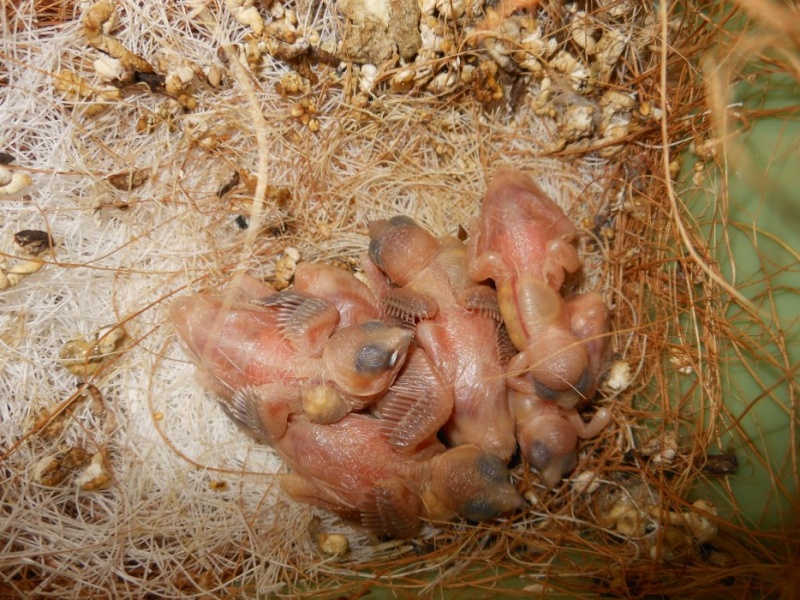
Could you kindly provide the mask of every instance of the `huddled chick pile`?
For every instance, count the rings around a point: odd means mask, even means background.
[[[467,245],[452,237],[436,238],[404,215],[371,223],[369,253],[362,261],[370,287],[346,271],[326,264],[302,263],[297,267],[293,288],[279,292],[249,277],[240,281],[233,293],[182,297],[171,306],[171,318],[197,365],[200,382],[220,397],[227,413],[257,438],[272,445],[294,472],[281,478],[282,488],[294,499],[328,509],[382,537],[405,538],[415,534],[424,520],[445,521],[460,516],[472,521],[484,521],[525,506],[506,467],[516,447],[549,488],[577,464],[577,439],[595,436],[610,421],[610,412],[601,408],[587,424],[575,408],[593,397],[604,354],[607,313],[601,297],[595,292],[564,298],[558,293],[566,276],[581,267],[573,242],[575,226],[526,174],[501,166],[490,185]]]

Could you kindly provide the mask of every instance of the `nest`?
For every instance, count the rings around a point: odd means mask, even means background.
[[[7,8],[2,23],[0,302],[0,478],[0,590],[3,596],[305,597],[358,596],[378,585],[398,595],[472,591],[510,596],[543,593],[700,597],[728,594],[797,596],[798,485],[796,352],[784,296],[797,287],[798,256],[786,241],[753,223],[775,193],[757,156],[778,160],[789,150],[780,140],[754,154],[745,134],[765,119],[797,117],[797,100],[764,100],[764,94],[800,80],[796,9],[764,0],[708,6],[687,0],[659,7],[635,0],[578,3],[450,1],[360,3],[211,1],[74,3],[25,0]],[[175,295],[218,288],[243,271],[285,288],[298,260],[323,260],[356,270],[370,220],[407,213],[438,236],[467,229],[495,167],[505,162],[531,174],[579,226],[584,271],[570,289],[601,291],[612,310],[612,360],[596,403],[612,410],[614,421],[600,437],[582,443],[578,468],[555,490],[547,492],[521,463],[513,476],[530,509],[487,524],[432,524],[415,540],[380,544],[331,515],[289,501],[276,486],[282,466],[271,450],[243,436],[193,380],[194,369],[176,342],[164,308]],[[759,208],[747,214],[729,183],[731,171],[754,185]],[[749,246],[756,268],[740,266],[734,238]],[[350,549],[330,548],[341,533]],[[761,489],[755,500],[745,497],[747,485]],[[752,386],[733,378],[745,370]]]

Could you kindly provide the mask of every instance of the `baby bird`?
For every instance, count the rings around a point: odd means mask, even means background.
[[[516,434],[522,455],[529,465],[538,472],[543,483],[549,488],[554,488],[562,477],[574,469],[577,463],[577,449],[578,439],[588,439],[594,437],[607,426],[611,418],[610,412],[605,408],[598,410],[589,423],[585,423],[576,409],[563,409],[554,403],[540,399],[535,395],[526,395],[509,388],[509,400],[517,422]]]
[[[516,434],[522,455],[531,467],[539,472],[542,482],[549,488],[555,487],[564,475],[570,472],[577,463],[577,439],[587,439],[597,436],[611,421],[611,412],[604,407],[596,412],[589,423],[585,423],[575,408],[565,409],[552,402],[543,400],[534,394],[524,394],[509,388],[509,400],[516,423]],[[566,300],[572,332],[586,345],[592,379],[596,380],[603,365],[607,344],[607,312],[602,297],[596,293],[574,295]]]
[[[376,402],[374,409],[381,417],[381,429],[389,442],[399,452],[410,454],[416,452],[431,440],[451,415],[453,406],[452,388],[443,378],[424,350],[411,344],[407,357],[392,386]],[[302,262],[298,265],[295,274],[294,291],[313,295],[335,306],[340,316],[338,328],[362,324],[367,321],[378,319],[381,313],[377,300],[370,289],[350,272],[327,264]],[[365,267],[369,266],[366,258]]]
[[[313,421],[324,422],[336,421],[352,410],[362,409],[388,388],[403,365],[412,336],[411,332],[376,321],[336,329],[338,314],[334,306],[320,299],[294,292],[274,293],[249,302],[234,298],[238,294],[196,295],[178,299],[170,308],[170,317],[198,366],[201,383],[223,398],[246,397],[256,413],[240,417],[256,426],[261,422],[279,423],[280,419],[260,419],[264,415],[284,415],[306,412]],[[239,297],[255,297],[254,285],[246,285],[238,293]],[[279,436],[283,431],[264,431],[268,437]]]
[[[416,323],[416,339],[446,381],[453,382],[453,413],[443,432],[449,445],[474,444],[484,451],[506,462],[514,451],[513,422],[505,395],[505,370],[498,351],[498,330],[500,326],[495,292],[488,286],[475,284],[468,276],[466,247],[454,237],[436,238],[408,217],[395,217],[387,221],[377,221],[370,224],[369,256],[396,287],[388,290],[381,299],[385,312],[409,323]]]
[[[544,282],[558,292],[567,274],[577,271],[582,266],[576,250],[571,243],[576,235],[576,228],[559,206],[542,191],[529,176],[511,167],[501,166],[497,170],[486,192],[480,216],[479,238],[474,240],[477,258],[486,253],[495,253],[500,256],[488,255],[481,260],[491,263],[499,259],[500,264],[492,265],[494,269],[529,273],[536,280]]]
[[[395,451],[381,432],[379,419],[365,414],[350,414],[335,424],[315,424],[303,416],[293,417],[281,437],[273,441],[274,447],[294,472],[281,478],[281,487],[293,499],[321,507],[360,524],[378,537],[407,538],[419,531],[421,520],[446,521],[459,515],[471,521],[484,521],[524,506],[524,501],[509,480],[509,472],[497,458],[480,452],[475,446],[467,445],[443,451],[440,443],[412,456],[405,456]]]
[[[589,368],[587,350],[570,329],[570,316],[565,302],[558,292],[567,273],[575,272],[581,265],[576,249],[570,244],[576,233],[574,226],[559,207],[541,191],[527,175],[508,167],[500,167],[494,177],[485,195],[480,218],[472,227],[474,234],[469,243],[470,260],[469,275],[474,281],[493,280],[497,289],[499,309],[512,342],[519,352],[508,364],[508,386],[527,395],[535,394],[543,399],[554,401],[569,409],[588,396],[595,385]],[[529,371],[532,382],[525,376]]]

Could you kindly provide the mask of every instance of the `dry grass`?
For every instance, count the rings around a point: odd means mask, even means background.
[[[741,132],[752,123],[775,116],[797,121],[797,103],[782,110],[734,104],[736,83],[780,72],[800,83],[798,17],[789,5],[762,0],[725,7],[688,2],[652,11],[650,3],[631,2],[632,12],[607,22],[652,40],[627,47],[606,85],[582,96],[573,91],[566,76],[554,77],[553,110],[597,100],[607,88],[636,94],[629,130],[615,155],[600,156],[611,144],[596,132],[561,145],[565,124],[535,113],[542,78],[506,71],[444,90],[390,91],[393,70],[380,71],[371,97],[359,90],[359,72],[310,55],[292,64],[265,54],[257,66],[233,63],[249,33],[219,1],[172,3],[121,1],[113,37],[164,72],[183,66],[198,67],[190,93],[197,107],[184,111],[176,98],[131,85],[100,114],[87,115],[88,98],[69,102],[53,88],[54,74],[66,68],[98,87],[92,62],[101,54],[86,44],[80,19],[85,7],[68,2],[17,1],[2,17],[0,150],[14,155],[12,167],[33,177],[33,187],[1,202],[0,248],[11,266],[19,262],[10,240],[21,229],[49,231],[58,244],[42,269],[0,295],[0,596],[71,597],[141,596],[358,597],[378,582],[400,596],[480,591],[527,597],[536,592],[575,594],[796,597],[798,505],[796,342],[777,297],[797,291],[777,277],[798,272],[797,255],[789,240],[773,245],[780,258],[762,252],[771,234],[736,222],[725,177],[731,169],[759,177]],[[306,259],[352,262],[366,246],[369,219],[408,213],[437,234],[454,233],[474,215],[495,165],[505,162],[531,172],[581,227],[580,249],[588,268],[573,288],[601,290],[613,311],[612,348],[634,368],[633,386],[597,400],[614,412],[614,423],[600,438],[584,442],[578,472],[600,484],[590,495],[567,481],[554,492],[543,491],[520,464],[514,472],[520,488],[537,499],[528,512],[485,525],[437,524],[411,542],[376,544],[348,525],[287,500],[276,486],[281,464],[269,450],[242,436],[193,380],[193,368],[175,341],[164,310],[174,295],[220,286],[242,271],[272,280],[275,260],[291,246]],[[128,335],[91,376],[75,377],[58,362],[59,350],[66,341],[115,325]],[[103,455],[110,480],[101,491],[83,491],[67,466],[61,482],[42,484],[42,460],[75,447]],[[775,407],[790,442],[785,454],[774,455],[746,423],[761,403]],[[716,505],[718,535],[701,543],[684,526],[667,526],[670,512],[700,514],[691,504],[700,498]],[[328,37],[342,26],[326,3],[296,3],[297,20]],[[436,59],[440,65],[492,63],[459,24],[451,53]],[[742,231],[759,257],[762,274],[742,280],[726,244]],[[309,532],[320,528],[347,533],[354,550],[344,559],[323,558]],[[765,471],[772,483],[763,512],[754,514],[734,483]],[[568,38],[569,16],[558,2],[546,2],[537,10],[549,33],[578,55]],[[772,375],[754,374],[763,395],[738,388],[729,381],[730,370],[757,362],[770,363]],[[674,186],[692,143],[705,160],[705,180]],[[275,89],[290,68],[310,76],[311,93],[288,97]],[[712,188],[711,213],[693,217],[684,189]],[[107,177],[141,169],[147,180],[130,192],[113,187]],[[709,475],[709,462],[719,470],[730,453],[740,457],[739,475]],[[600,16],[608,2],[593,2],[589,12]],[[220,86],[210,84],[212,67],[223,73]],[[505,97],[486,100],[499,86]]]

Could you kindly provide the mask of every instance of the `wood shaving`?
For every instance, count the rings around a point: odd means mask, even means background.
[[[34,467],[34,479],[43,485],[50,487],[58,486],[77,471],[85,466],[90,460],[90,456],[83,447],[78,446],[67,449],[60,453],[42,458]]]
[[[107,110],[112,104],[120,99],[120,90],[114,87],[108,86],[94,87],[80,75],[62,68],[53,78],[53,85],[58,92],[63,95],[65,101],[70,105],[80,108],[83,113],[88,116],[95,116]]]
[[[117,24],[117,15],[114,6],[110,0],[101,0],[90,7],[85,14],[83,20],[84,34],[91,46],[113,58],[119,59],[123,68],[130,71],[147,73],[154,72],[153,68],[146,60],[127,49],[117,40],[109,35]]]

